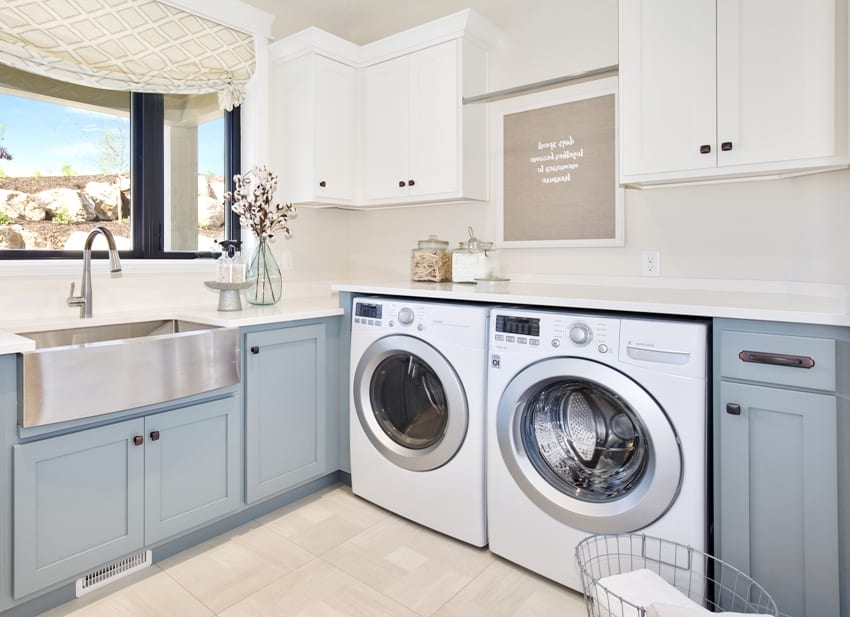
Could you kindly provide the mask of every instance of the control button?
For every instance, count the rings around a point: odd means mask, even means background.
[[[525,337],[517,337],[517,343],[522,344],[527,344],[527,338]]]
[[[603,344],[599,344],[598,349],[599,352],[603,354],[608,352],[609,348],[606,344],[602,343]]]
[[[506,342],[511,343],[515,342],[516,340],[517,339],[513,336],[508,335],[507,337],[506,335]]]
[[[408,307],[404,307],[399,310],[398,317],[398,321],[403,325],[410,325],[414,320],[415,315],[412,309]]]
[[[383,323],[379,320],[375,320],[374,325],[379,326],[383,325],[381,324]]]
[[[391,320],[388,322],[388,326],[390,327],[394,327],[395,324],[393,320]]]
[[[531,346],[539,346],[540,344],[540,343],[539,339],[533,339],[533,338],[529,340],[530,347]]]
[[[371,325],[370,326],[374,325],[374,320],[370,319],[366,320],[367,325]]]
[[[505,339],[504,335],[502,334],[496,334],[494,338],[495,338],[496,341],[504,341]]]
[[[592,337],[592,332],[587,325],[579,323],[571,326],[569,330],[569,339],[575,344],[581,346],[588,344]]]
[[[417,326],[417,330],[419,331],[423,331],[424,329],[424,325],[421,323],[420,322]]]
[[[355,317],[354,322],[358,324],[361,323],[361,319],[359,317]]]
[[[551,343],[552,347],[558,348],[560,345],[561,344],[559,339],[555,338],[556,339],[552,339]]]

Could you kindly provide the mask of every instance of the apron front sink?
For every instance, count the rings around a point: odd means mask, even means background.
[[[80,419],[160,403],[239,383],[239,328],[227,328],[181,320],[154,320],[23,333],[19,335],[36,341],[36,349],[22,353],[23,397],[19,420],[21,427],[31,427]]]

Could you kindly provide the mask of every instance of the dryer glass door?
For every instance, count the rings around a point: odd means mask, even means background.
[[[594,533],[621,533],[641,529],[659,518],[674,502],[681,483],[682,459],[677,436],[663,409],[638,383],[611,367],[588,359],[564,357],[545,360],[531,365],[516,375],[507,386],[498,405],[496,426],[499,450],[512,477],[531,500],[553,517],[575,528]]]
[[[468,422],[468,409],[466,396],[461,382],[455,370],[442,354],[423,340],[405,335],[391,335],[377,340],[367,348],[356,367],[353,383],[353,399],[360,425],[373,446],[387,459],[402,467],[415,471],[434,470],[450,461],[461,447],[465,438]]]

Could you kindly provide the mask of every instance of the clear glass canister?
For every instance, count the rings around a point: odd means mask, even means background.
[[[471,226],[468,230],[470,236],[468,241],[458,243],[459,247],[452,252],[452,282],[474,283],[479,279],[489,279],[499,274],[498,253],[493,248],[493,243],[480,241],[473,233]]]
[[[413,281],[447,282],[452,280],[452,260],[451,253],[448,248],[449,242],[441,240],[435,235],[431,235],[425,240],[418,241],[418,246],[411,251],[411,277]]]

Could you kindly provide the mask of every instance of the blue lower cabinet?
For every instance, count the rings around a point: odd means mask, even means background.
[[[321,476],[329,472],[326,439],[328,416],[326,401],[326,323],[317,323],[248,333],[245,339],[247,352],[244,380],[246,426],[246,502],[252,503]]]
[[[14,475],[14,597],[19,598],[136,550],[144,545],[143,503],[144,499],[144,446],[135,444],[144,436],[144,419],[129,421],[13,447]]]
[[[16,600],[83,573],[238,510],[241,504],[240,423],[239,397],[232,395],[118,423],[13,446],[14,476],[14,569],[13,594]]]
[[[145,543],[152,544],[235,511],[241,505],[239,449],[240,440],[239,417],[235,398],[231,397],[145,417]]]

